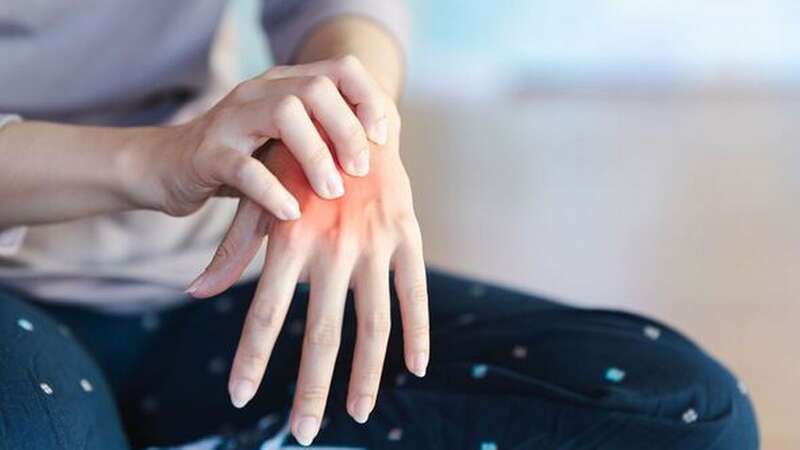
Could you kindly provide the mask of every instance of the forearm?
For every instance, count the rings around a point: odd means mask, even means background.
[[[342,17],[322,24],[310,34],[301,47],[296,56],[295,62],[302,63],[337,57],[349,54],[356,56],[370,72],[387,93],[395,100],[399,97],[404,75],[404,64],[402,51],[394,38],[380,26],[367,19],[356,17]]]
[[[0,128],[0,227],[37,224],[67,220],[103,213],[143,207],[143,199],[148,197],[148,187],[142,178],[145,173],[143,153],[165,144],[165,135],[157,128],[108,128],[75,126],[38,122],[24,122]]]

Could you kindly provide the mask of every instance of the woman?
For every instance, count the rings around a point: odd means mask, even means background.
[[[501,449],[506,448],[757,448],[756,423],[744,389],[729,372],[676,332],[651,320],[618,312],[581,310],[526,295],[425,271],[408,179],[399,156],[400,119],[394,105],[401,83],[405,14],[401,1],[263,1],[262,21],[279,66],[236,86],[208,110],[201,107],[210,97],[209,48],[224,5],[223,0],[180,0],[149,5],[125,0],[46,7],[23,0],[10,0],[0,10],[0,124],[0,226],[2,230],[0,358],[0,440],[10,448],[122,448],[177,444],[208,436],[194,448],[278,448],[285,443],[377,448]],[[221,196],[240,197],[233,221],[230,200]]]

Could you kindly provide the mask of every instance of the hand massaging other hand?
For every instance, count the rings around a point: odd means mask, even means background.
[[[343,195],[344,187],[334,159],[334,153],[347,175],[364,176],[369,172],[369,147],[367,138],[382,145],[387,141],[388,127],[386,97],[376,82],[356,58],[348,57],[295,66],[277,66],[259,76],[241,83],[209,111],[188,124],[175,127],[181,143],[173,152],[162,152],[150,158],[158,179],[158,192],[143,192],[140,197],[157,199],[155,208],[173,215],[186,215],[196,210],[211,196],[232,188],[283,220],[296,220],[300,214],[296,200],[267,168],[250,155],[269,140],[280,139],[299,163],[316,193],[321,197],[331,199]],[[331,149],[320,134],[325,134],[333,144]]]
[[[335,200],[323,199],[314,194],[300,167],[284,144],[276,143],[266,152],[265,164],[301,203],[302,219],[282,222],[247,198],[242,199],[236,217],[212,262],[201,276],[193,295],[200,298],[215,295],[234,283],[268,236],[267,254],[263,272],[246,320],[230,375],[229,389],[233,403],[240,408],[251,399],[261,381],[298,281],[310,280],[310,294],[305,335],[291,421],[293,433],[300,443],[309,444],[318,431],[326,402],[339,344],[346,296],[349,286],[354,288],[358,329],[347,402],[349,413],[359,422],[365,422],[375,403],[390,329],[389,269],[394,268],[403,326],[405,362],[410,371],[421,377],[425,374],[429,356],[429,331],[426,282],[420,231],[413,210],[409,181],[399,155],[399,117],[389,101],[389,134],[386,146],[370,150],[371,170],[368,176],[356,178],[342,173],[347,194]]]

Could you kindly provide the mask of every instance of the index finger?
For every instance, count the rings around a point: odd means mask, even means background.
[[[274,79],[291,77],[324,75],[331,79],[340,90],[349,103],[355,107],[357,116],[364,127],[370,140],[379,145],[385,145],[388,139],[389,126],[386,116],[386,105],[387,97],[377,82],[358,59],[350,54],[337,59],[290,66],[277,66],[264,73],[265,78]]]
[[[229,383],[229,391],[232,402],[237,408],[242,408],[251,400],[261,382],[273,349],[286,316],[291,299],[304,262],[300,254],[286,251],[287,246],[279,244],[272,236],[267,248],[267,255],[262,276],[258,283],[255,295],[248,312],[232,366]]]

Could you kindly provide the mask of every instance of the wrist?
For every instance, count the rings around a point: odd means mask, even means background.
[[[333,20],[322,25],[312,31],[295,56],[298,63],[304,63],[350,55],[356,56],[372,75],[387,95],[396,101],[399,96],[403,81],[404,66],[402,52],[397,42],[380,26],[367,19],[347,16]]]
[[[180,152],[182,139],[181,126],[175,127],[152,127],[132,128],[127,130],[116,150],[116,154],[113,160],[114,190],[129,209],[146,209],[162,211],[166,210],[167,196],[166,180],[177,157]]]

